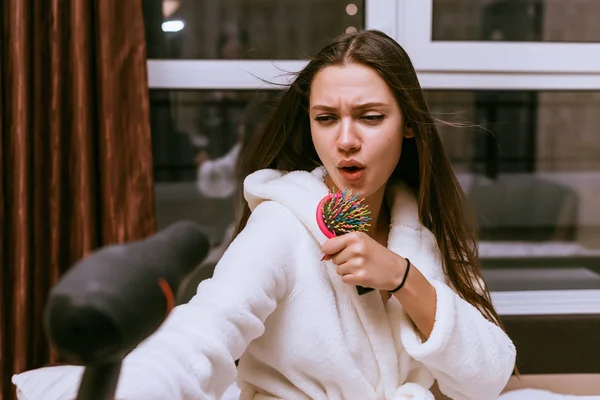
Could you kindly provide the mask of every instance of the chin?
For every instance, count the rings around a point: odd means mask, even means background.
[[[346,189],[352,190],[353,193],[358,195],[360,199],[368,197],[372,195],[378,191],[380,187],[370,182],[368,176],[366,176],[362,179],[358,181],[349,181],[339,174],[336,168],[335,174],[329,174],[328,178],[325,182],[330,190],[334,185],[337,190],[344,191],[342,190]]]
[[[353,193],[359,196],[359,198],[364,198],[369,196],[375,192],[375,191],[368,187],[365,183],[359,182],[347,182],[341,178],[338,182],[333,182],[338,190],[342,190],[347,189],[352,190]]]

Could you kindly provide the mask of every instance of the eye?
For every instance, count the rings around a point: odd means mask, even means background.
[[[374,125],[380,123],[385,117],[385,115],[381,114],[368,114],[370,115],[365,115],[361,117],[362,120],[368,124]]]
[[[324,125],[326,125],[330,124],[336,120],[336,117],[331,115],[320,115],[316,117],[315,116],[315,120]]]

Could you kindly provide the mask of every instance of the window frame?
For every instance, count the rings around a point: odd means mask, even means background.
[[[278,85],[290,82],[291,73],[300,71],[306,64],[304,60],[278,60],[274,61],[258,60],[148,60],[148,82],[151,89],[251,90],[276,89]],[[525,72],[519,73],[483,73],[452,71],[417,71],[422,88],[429,90],[443,89],[472,90],[600,90],[600,74],[534,74]],[[272,82],[276,85],[271,85],[265,82]]]

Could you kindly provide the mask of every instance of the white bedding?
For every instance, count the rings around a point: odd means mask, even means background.
[[[596,396],[583,396],[569,395],[554,393],[549,391],[536,389],[520,389],[505,393],[500,396],[498,400],[576,400],[574,399],[581,400],[585,399],[588,400],[600,400],[600,395]]]
[[[72,386],[72,374],[78,374],[80,370],[76,367],[66,366],[59,366],[55,367],[47,367],[29,371],[13,376],[13,383],[17,388],[17,400],[71,400],[75,399],[76,394],[69,391]],[[517,389],[501,395],[497,400],[600,400],[600,394],[596,396],[577,396],[554,393],[549,391],[534,389]],[[240,392],[235,383],[226,391],[221,400],[238,400]]]

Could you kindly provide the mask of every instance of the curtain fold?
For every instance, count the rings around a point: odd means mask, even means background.
[[[3,0],[0,5],[0,324],[0,399],[14,399],[14,390],[9,380],[12,374],[58,362],[49,349],[43,330],[43,312],[49,290],[72,264],[96,248],[113,243],[136,240],[154,233],[155,223],[149,105],[142,0]]]

